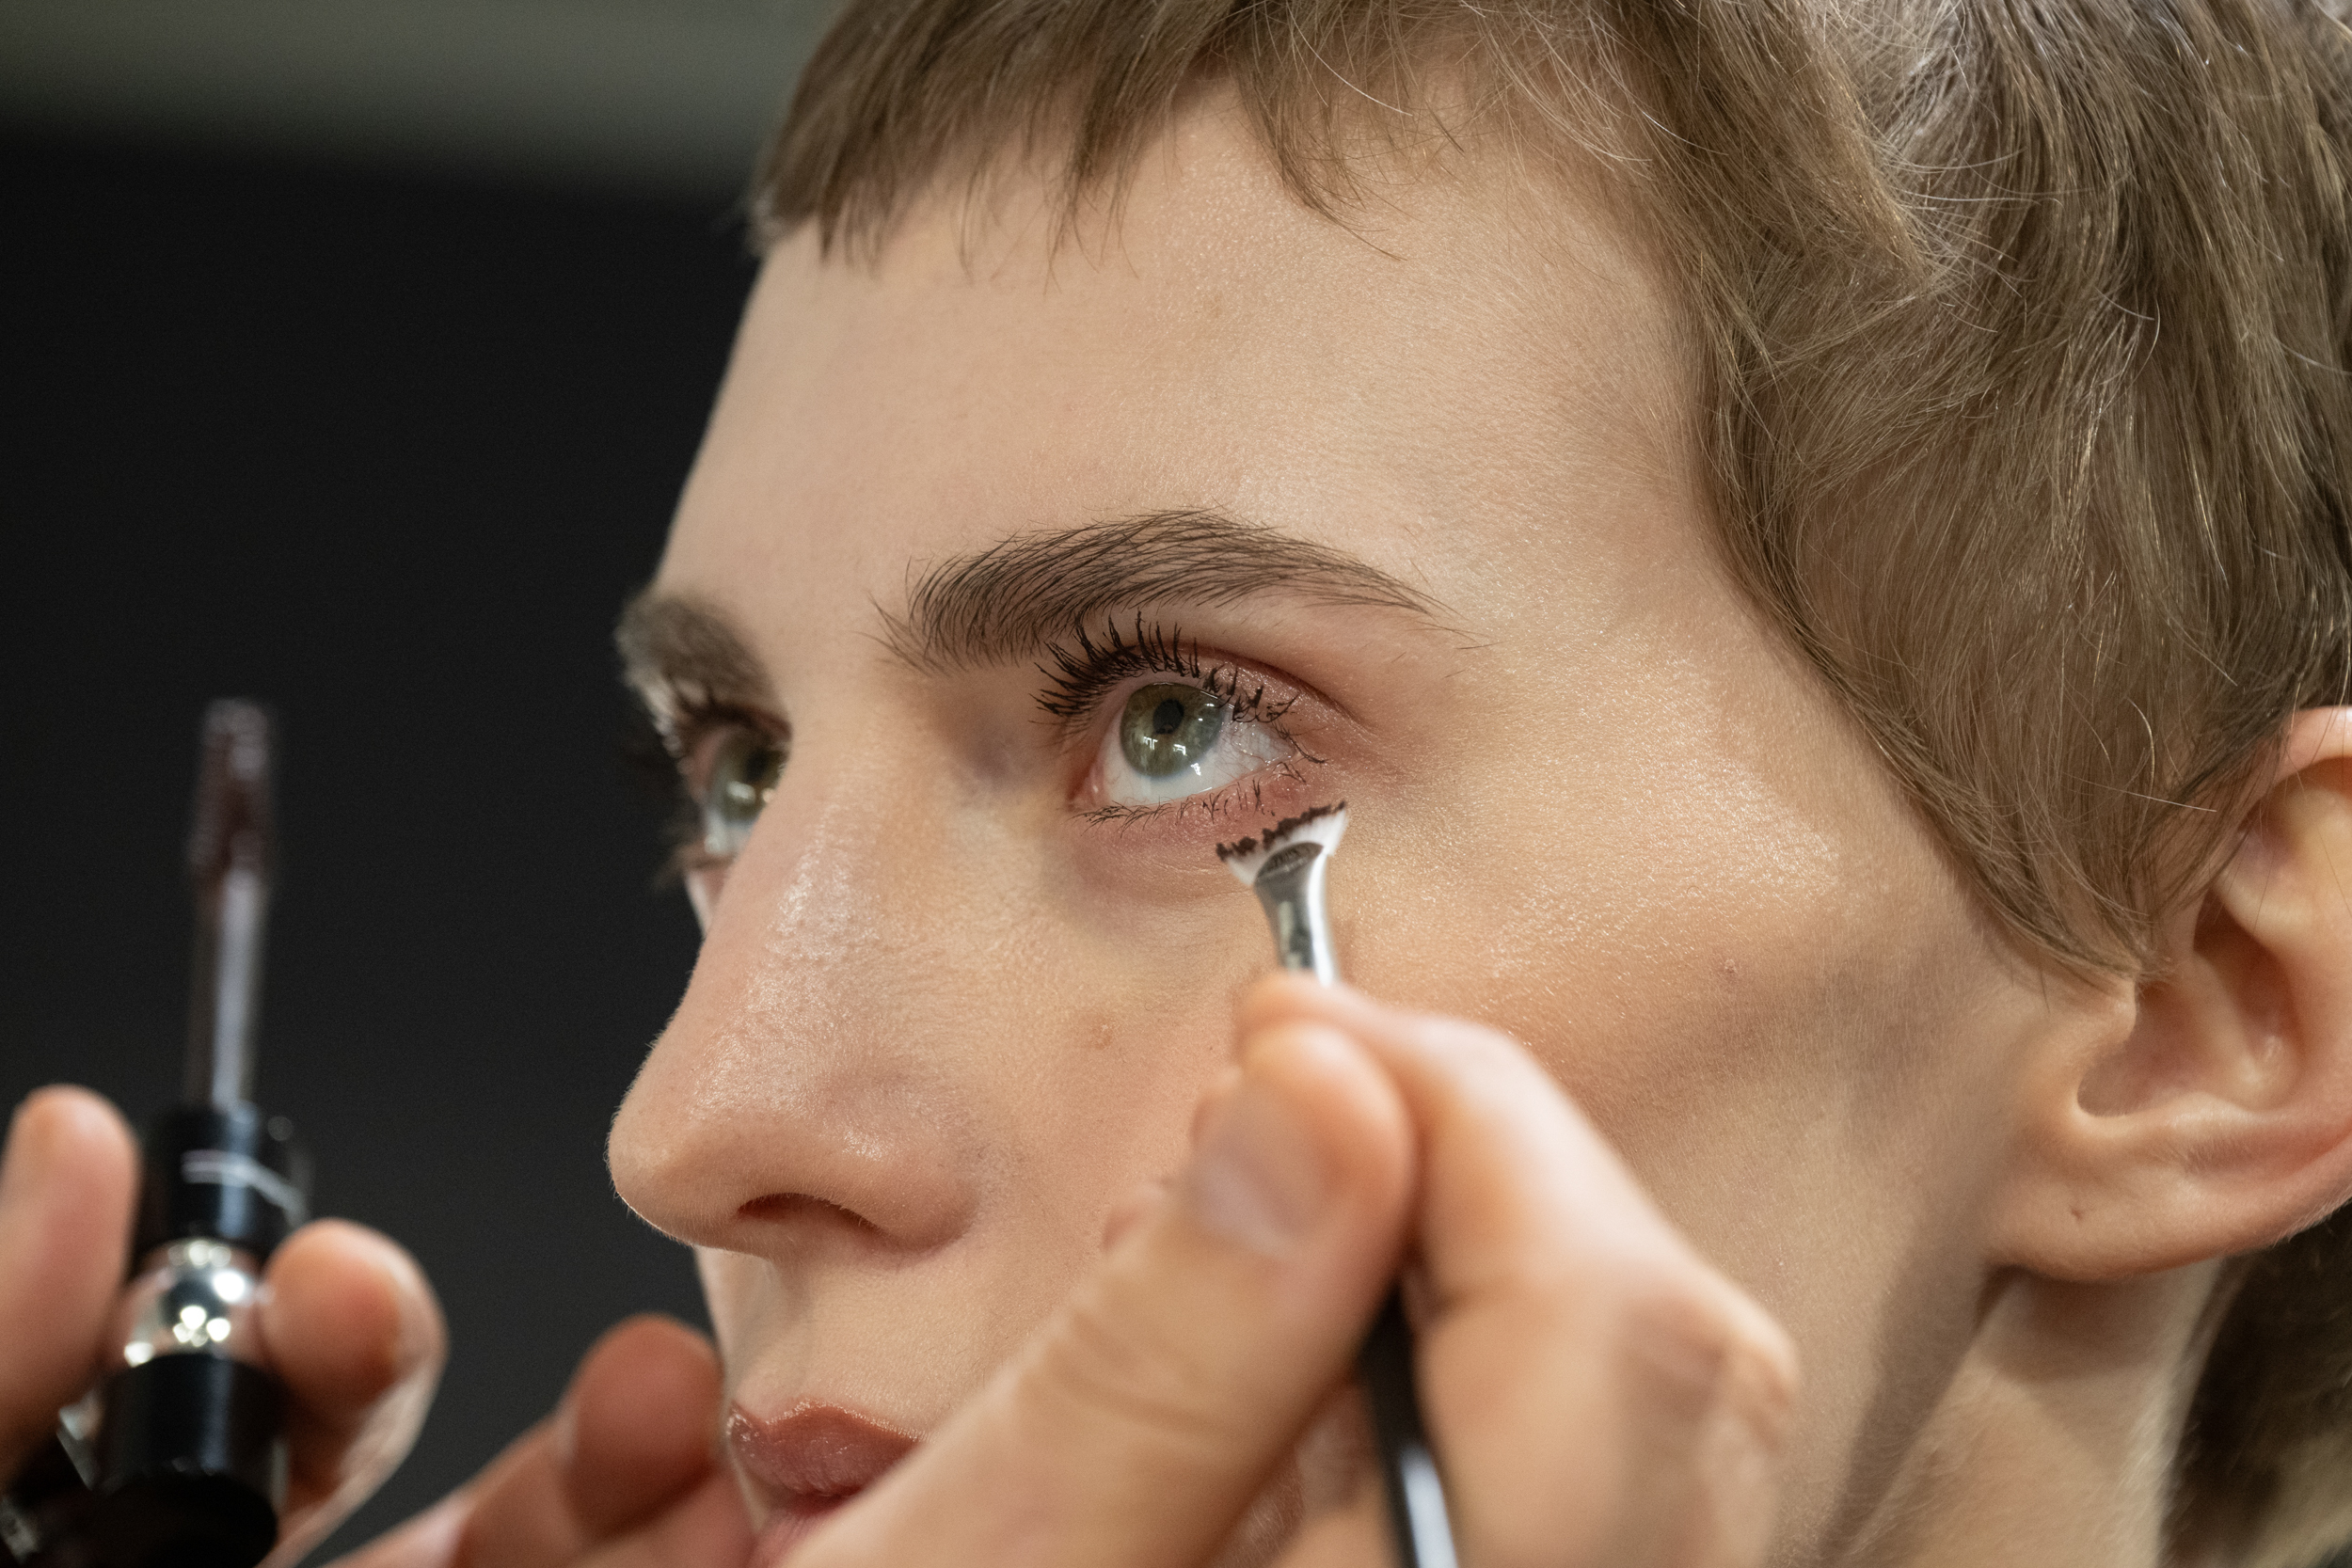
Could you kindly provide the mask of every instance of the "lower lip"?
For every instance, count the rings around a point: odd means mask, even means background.
[[[851,1493],[830,1497],[795,1499],[774,1510],[755,1540],[745,1568],[780,1568],[829,1515],[856,1494]]]

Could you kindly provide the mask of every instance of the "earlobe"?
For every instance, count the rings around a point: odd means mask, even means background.
[[[2161,975],[2142,986],[2127,1028],[2057,1032],[2028,1078],[2017,1152],[1994,1223],[1994,1261],[2069,1280],[2114,1279],[2261,1248],[2324,1216],[2352,1195],[2352,709],[2325,709],[2300,714],[2226,864],[2169,930]]]

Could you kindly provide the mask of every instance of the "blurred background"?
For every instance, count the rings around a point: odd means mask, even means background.
[[[177,1093],[189,930],[181,866],[199,711],[214,695],[258,695],[280,714],[283,869],[266,978],[261,1094],[315,1149],[320,1208],[386,1229],[420,1257],[449,1311],[454,1350],[417,1454],[318,1560],[429,1503],[548,1408],[577,1355],[605,1324],[643,1307],[702,1321],[688,1259],[613,1198],[600,1159],[608,1117],[683,987],[695,938],[682,896],[655,887],[659,810],[632,797],[608,633],[618,604],[651,573],[751,277],[739,198],[759,146],[831,7],[819,0],[0,0],[0,1095],[63,1079],[94,1085],[141,1121]]]

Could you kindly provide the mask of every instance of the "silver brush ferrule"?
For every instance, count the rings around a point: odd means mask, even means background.
[[[1259,870],[1252,886],[1272,929],[1281,968],[1291,971],[1311,973],[1320,984],[1336,984],[1338,979],[1326,910],[1325,884],[1328,859],[1321,843],[1302,840],[1272,854]]]
[[[114,1367],[138,1367],[160,1356],[207,1353],[258,1365],[262,1361],[256,1321],[265,1291],[259,1260],[249,1252],[212,1239],[191,1238],[171,1243],[148,1256],[121,1297],[107,1346]]]

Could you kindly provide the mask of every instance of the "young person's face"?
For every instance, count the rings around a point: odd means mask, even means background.
[[[1008,184],[977,227],[952,204],[918,209],[869,269],[796,237],[769,259],[657,582],[642,634],[689,698],[690,772],[757,784],[756,727],[789,728],[789,758],[739,854],[690,874],[707,937],[690,988],[617,1120],[612,1156],[623,1195],[653,1223],[696,1245],[736,1406],[758,1419],[831,1404],[919,1434],[968,1396],[1087,1269],[1120,1200],[1180,1162],[1195,1101],[1227,1059],[1232,999],[1272,958],[1263,918],[1213,849],[1320,801],[1350,808],[1328,889],[1343,974],[1382,999],[1506,1028],[1553,1069],[1700,1248],[1782,1318],[1805,1354],[1808,1396],[1784,1529],[1817,1541],[1870,1480],[1857,1458],[1918,1418],[1969,1333],[2011,1074],[2044,1019],[2045,990],[2002,959],[1958,882],[1858,732],[1733,588],[1715,553],[1692,430],[1693,358],[1658,274],[1594,203],[1548,187],[1400,176],[1343,229],[1286,196],[1230,117],[1204,110],[1149,158],[1119,214],[1056,250],[1041,189]]]

